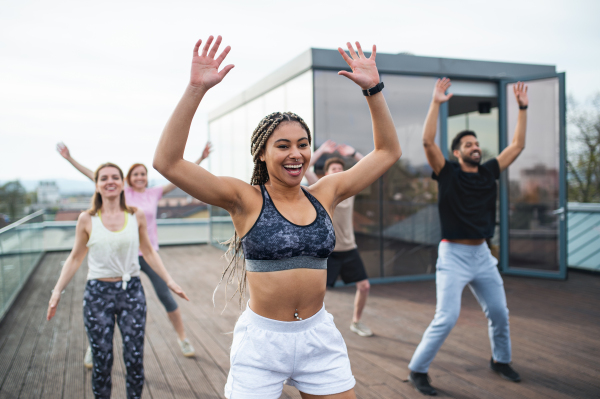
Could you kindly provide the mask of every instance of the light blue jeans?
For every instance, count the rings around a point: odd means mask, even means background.
[[[460,314],[461,298],[464,287],[468,285],[481,306],[488,320],[488,327],[493,359],[500,363],[509,363],[511,359],[511,343],[510,338],[507,302],[502,279],[497,268],[497,261],[492,255],[486,243],[476,246],[458,244],[444,241],[439,244],[439,252],[436,268],[436,288],[437,300],[435,317],[425,332],[422,339],[415,352],[408,367],[414,372],[427,373],[430,365],[438,351],[454,326]]]

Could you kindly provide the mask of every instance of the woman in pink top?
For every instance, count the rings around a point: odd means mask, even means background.
[[[126,176],[128,186],[124,189],[126,200],[128,205],[142,209],[146,216],[148,235],[153,248],[159,251],[156,219],[158,203],[162,196],[174,190],[176,186],[171,183],[161,186],[148,188],[147,168],[143,164],[137,163],[131,166]],[[150,279],[158,297],[165,308],[172,324],[178,336],[178,342],[184,356],[189,357],[194,356],[195,352],[193,347],[187,338],[180,311],[166,284],[148,264],[140,252],[139,259],[141,269]],[[93,181],[93,172],[72,158],[66,145],[60,142],[57,146],[57,151],[78,170]],[[207,143],[200,158],[195,162],[199,164],[210,155],[211,144]],[[85,356],[84,363],[87,368],[92,368],[92,355],[89,346]]]

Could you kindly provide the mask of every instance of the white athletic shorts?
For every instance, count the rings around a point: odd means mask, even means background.
[[[281,396],[284,383],[295,387],[302,392],[315,395],[326,395],[344,392],[354,387],[355,381],[351,369],[346,346],[342,336],[333,321],[333,316],[326,311],[324,307],[312,317],[300,321],[286,322],[265,318],[253,312],[248,306],[236,323],[230,357],[231,365],[225,389],[225,397],[229,399],[275,399]]]

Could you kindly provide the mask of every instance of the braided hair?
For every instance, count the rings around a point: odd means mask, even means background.
[[[291,112],[275,112],[268,115],[261,120],[251,137],[251,154],[253,158],[254,167],[250,182],[251,185],[264,185],[269,179],[269,173],[265,162],[260,160],[260,156],[263,152],[267,141],[275,129],[283,123],[290,122],[295,122],[300,124],[304,128],[308,135],[309,145],[311,142],[311,136],[310,129],[304,120],[299,116]],[[235,231],[233,237],[221,244],[228,245],[228,249],[225,255],[228,260],[228,264],[222,274],[219,284],[225,279],[226,281],[226,287],[237,278],[238,282],[238,287],[230,299],[237,293],[240,293],[239,303],[241,309],[246,288],[246,275],[245,260],[243,257],[242,242]],[[213,304],[214,302],[214,296],[218,288],[218,285],[213,294]]]

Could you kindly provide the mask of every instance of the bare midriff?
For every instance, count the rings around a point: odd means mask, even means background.
[[[443,240],[448,241],[454,243],[466,245],[474,245],[472,246],[480,245],[485,242],[485,239],[445,239]]]
[[[297,321],[294,315],[297,311],[299,318],[306,319],[314,315],[322,308],[326,290],[327,271],[323,269],[304,269],[297,269],[269,272],[247,272],[247,279],[250,298],[250,307],[253,312],[266,318],[282,321]]]
[[[122,280],[122,278],[120,277],[115,277],[113,278],[100,278],[96,279],[99,281],[108,282],[117,282]]]

